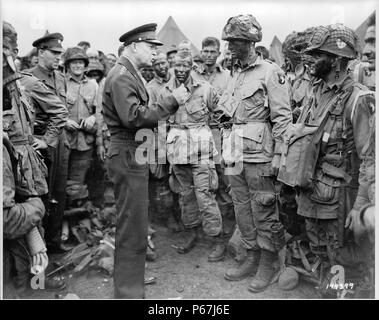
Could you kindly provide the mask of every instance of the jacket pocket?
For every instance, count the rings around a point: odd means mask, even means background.
[[[258,83],[254,85],[249,84],[249,85],[241,89],[240,93],[242,101],[242,103],[248,114],[249,110],[254,109],[258,107],[263,107],[265,102],[265,97],[264,90],[261,84],[259,83]]]
[[[265,125],[260,123],[255,124],[249,124],[243,127],[243,130],[235,130],[237,136],[243,139],[243,151],[247,153],[261,153],[263,150],[263,144],[266,132],[265,131]]]
[[[201,121],[205,121],[206,120],[206,116],[208,113],[208,111],[204,102],[202,98],[198,97],[186,104],[185,108],[188,115],[189,116],[188,121],[193,122]]]
[[[310,198],[314,201],[318,203],[325,204],[334,204],[339,201],[340,187],[342,183],[341,179],[333,177],[326,175],[322,170],[318,170],[315,177],[315,181],[313,185],[313,189],[310,194]]]

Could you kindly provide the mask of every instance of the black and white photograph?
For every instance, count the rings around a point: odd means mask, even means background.
[[[375,283],[375,218],[376,0],[331,1],[165,0],[0,0],[2,31],[2,190],[3,208],[1,218],[1,300],[112,300],[116,299],[163,300],[145,308],[144,315],[200,318],[232,315],[232,300],[309,300],[374,299],[379,296]],[[181,300],[191,300],[191,309],[178,307]]]

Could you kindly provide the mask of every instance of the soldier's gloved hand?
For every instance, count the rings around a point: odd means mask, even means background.
[[[35,150],[42,149],[47,149],[48,147],[48,146],[45,141],[37,138],[34,138],[34,142],[35,141],[33,145],[32,146]]]
[[[105,152],[106,154],[104,146],[100,145],[98,146],[97,147],[97,155],[99,159],[103,162],[105,161]]]
[[[190,95],[190,94],[184,84],[181,84],[180,87],[177,88],[172,91],[172,94],[177,101],[179,105],[181,105],[183,104],[189,99]]]
[[[280,164],[281,155],[277,154],[274,154],[273,158],[271,162],[272,167],[274,170],[274,174],[277,175],[279,170]]]
[[[83,123],[83,129],[86,131],[90,132],[94,131],[95,126],[96,122],[96,119],[95,115],[91,115],[91,116],[85,119]]]
[[[70,119],[68,119],[66,123],[65,128],[70,131],[74,131],[79,129],[79,124],[76,122]]]

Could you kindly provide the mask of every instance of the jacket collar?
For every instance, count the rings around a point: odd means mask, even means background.
[[[200,74],[202,75],[206,73],[206,71],[204,65],[205,64],[200,64],[197,69],[196,71]],[[215,71],[218,72],[222,72],[223,69],[221,67],[217,62],[215,65]]]
[[[88,82],[88,78],[84,75],[82,79],[79,81],[73,77],[71,73],[69,72],[67,72],[66,75],[67,80],[69,80],[79,83],[84,83]]]
[[[253,54],[250,54],[250,55],[245,65],[242,65],[241,59],[240,61],[238,58],[234,64],[234,68],[238,69],[245,70],[252,68],[261,64],[264,59],[263,60],[262,56],[257,53]]]

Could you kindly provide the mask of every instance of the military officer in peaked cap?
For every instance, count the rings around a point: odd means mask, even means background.
[[[66,188],[68,165],[68,155],[69,149],[64,128],[59,133],[58,143],[54,146],[49,146],[46,150],[46,163],[49,169],[49,214],[46,223],[46,236],[47,244],[51,252],[55,251],[58,252],[62,251],[61,240],[61,233],[63,217],[63,212],[65,207],[66,195],[65,188]],[[60,117],[64,112],[65,120],[65,127],[67,124],[67,116],[68,114],[66,102],[66,82],[64,74],[58,70],[59,62],[64,51],[62,44],[64,38],[61,33],[49,33],[31,43],[37,49],[38,59],[38,64],[27,71],[40,80],[46,87],[50,94],[55,96],[60,99],[61,103],[54,102],[50,107],[50,110],[56,109],[56,117]],[[46,126],[46,114],[37,110],[34,131],[36,135],[43,135],[50,128]]]
[[[135,157],[137,148],[143,143],[135,140],[136,134],[139,129],[156,127],[159,121],[168,119],[188,97],[187,89],[183,86],[176,89],[163,101],[150,104],[148,95],[139,72],[140,68],[152,65],[152,60],[156,53],[156,47],[163,44],[156,37],[156,24],[152,23],[136,28],[122,35],[119,40],[123,43],[125,48],[116,64],[110,71],[107,77],[103,93],[103,104],[104,120],[110,130],[111,138],[110,145],[107,156],[108,160],[107,170],[114,186],[118,216],[116,228],[114,283],[114,298],[144,298],[144,275],[147,244],[148,216],[148,184],[149,168],[147,162],[143,163]]]

